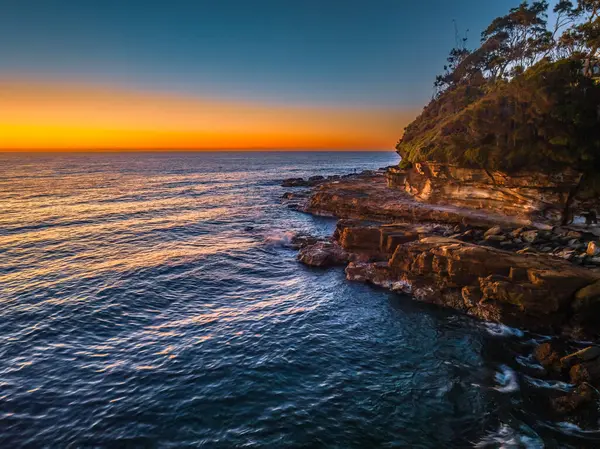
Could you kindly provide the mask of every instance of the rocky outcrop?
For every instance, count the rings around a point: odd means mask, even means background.
[[[387,184],[385,174],[378,172],[321,184],[315,188],[306,206],[303,210],[312,214],[386,222],[402,221],[416,223],[428,223],[469,224],[475,226],[487,227],[498,225],[517,227],[531,225],[544,229],[548,229],[552,227],[545,223],[538,223],[529,218],[496,213],[488,210],[484,211],[449,205],[430,204],[418,201],[409,193],[396,189],[390,189]]]
[[[459,310],[481,319],[537,330],[595,335],[600,321],[600,254],[597,227],[555,226],[562,218],[560,209],[572,200],[574,184],[579,183],[580,175],[570,172],[549,176],[531,173],[509,178],[497,173],[417,163],[413,170],[403,171],[388,167],[387,178],[381,170],[323,182],[313,188],[303,210],[312,213],[341,217],[332,242],[318,243],[302,250],[300,260],[312,266],[347,265],[346,274],[349,280],[368,282],[391,290],[408,294],[417,300]]]
[[[405,170],[394,168],[389,169],[386,174],[388,186],[408,193],[417,201],[438,205],[449,205],[478,210],[485,210],[510,216],[556,224],[564,223],[578,217],[582,219],[587,211],[583,207],[590,207],[589,201],[585,203],[575,199],[582,177],[582,173],[569,169],[551,174],[538,172],[524,171],[509,175],[502,172],[429,162],[415,163],[412,168]]]
[[[536,330],[558,332],[584,329],[587,334],[595,333],[600,320],[600,271],[580,266],[566,258],[536,252],[529,246],[530,251],[509,251],[496,246],[508,241],[507,235],[520,236],[527,231],[520,229],[509,231],[494,227],[484,231],[469,229],[454,235],[458,229],[445,225],[428,224],[418,225],[407,223],[380,224],[351,220],[340,220],[336,229],[333,242],[319,242],[301,249],[299,260],[311,266],[347,265],[346,272],[348,280],[366,282],[398,292],[411,295],[416,300],[456,309],[481,319]],[[562,237],[552,232],[543,236],[529,237],[532,242],[539,240],[541,245],[548,244],[549,239],[556,242]],[[483,240],[477,243],[468,242],[474,235]],[[567,241],[572,235],[563,237]]]
[[[365,280],[381,286],[412,295],[417,300],[457,309],[484,320],[500,322],[515,326],[541,330],[559,330],[566,325],[580,324],[587,315],[586,307],[577,309],[575,299],[578,293],[600,279],[600,274],[571,264],[563,260],[537,255],[522,255],[442,237],[428,237],[417,241],[398,245],[388,262],[373,264],[366,263],[349,265],[347,269],[348,278],[352,280]]]

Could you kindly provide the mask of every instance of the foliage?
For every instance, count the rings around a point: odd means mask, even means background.
[[[495,19],[483,33],[481,46],[475,50],[452,49],[444,74],[436,78],[436,95],[418,118],[408,126],[397,148],[404,161],[411,162],[430,160],[509,171],[527,168],[551,170],[560,166],[571,166],[583,169],[597,169],[600,165],[600,86],[585,73],[586,62],[597,57],[600,40],[600,0],[579,0],[576,5],[567,0],[561,0],[554,7],[556,23],[548,30],[547,12],[549,4],[545,1],[524,2],[504,16]]]

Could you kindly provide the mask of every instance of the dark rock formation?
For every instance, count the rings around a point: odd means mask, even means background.
[[[349,262],[350,258],[349,254],[340,246],[334,242],[329,242],[324,241],[305,246],[300,251],[298,257],[299,261],[307,265],[315,267],[329,267],[339,265],[345,265]]]

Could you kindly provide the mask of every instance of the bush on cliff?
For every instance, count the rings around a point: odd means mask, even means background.
[[[437,95],[416,120],[407,127],[397,149],[405,162],[436,161],[508,171],[523,169],[548,170],[569,166],[587,171],[600,168],[600,83],[592,78],[587,68],[598,55],[598,41],[594,30],[600,30],[600,0],[579,0],[576,5],[569,1],[559,1],[554,9],[557,23],[547,30],[547,1],[523,3],[503,17],[497,18],[483,33],[481,46],[473,52],[462,48],[452,50],[444,74],[436,78]]]
[[[461,85],[446,91],[428,105],[420,116],[406,128],[405,134],[397,148],[403,159],[412,162],[429,160],[510,171],[522,168],[534,168],[549,169],[562,166],[585,168],[600,166],[600,122],[599,118],[600,86],[582,73],[582,65],[580,61],[570,59],[556,62],[541,61],[529,70],[511,80],[476,86]]]

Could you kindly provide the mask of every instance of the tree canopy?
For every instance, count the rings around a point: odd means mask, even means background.
[[[478,48],[470,50],[463,46],[452,50],[443,74],[436,77],[434,98],[417,119],[407,127],[397,148],[404,161],[415,162],[430,160],[509,171],[530,168],[549,169],[566,165],[582,169],[600,168],[600,84],[591,77],[590,68],[600,55],[600,0],[558,1],[553,9],[555,20],[549,24],[548,17],[549,3],[545,1],[524,2],[509,11],[507,15],[495,19],[484,31]]]

